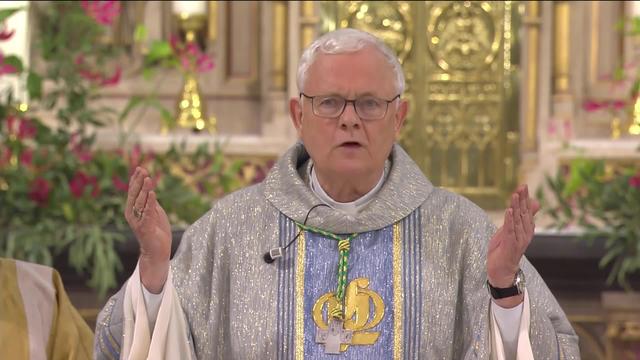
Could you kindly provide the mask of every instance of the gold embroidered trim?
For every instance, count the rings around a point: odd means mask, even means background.
[[[304,359],[304,285],[305,255],[305,233],[302,231],[297,241],[296,278],[295,301],[295,358],[299,360]]]
[[[400,226],[398,222],[393,225],[393,268],[394,320],[393,359],[403,359],[403,346],[402,346],[403,330],[402,326],[403,322],[403,303],[404,293],[402,287],[402,262],[401,239]]]

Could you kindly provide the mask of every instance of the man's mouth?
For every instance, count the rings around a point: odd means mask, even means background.
[[[341,144],[340,147],[351,148],[355,148],[363,146],[358,142],[354,141],[348,141]]]

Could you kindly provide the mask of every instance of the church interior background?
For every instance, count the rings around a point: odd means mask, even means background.
[[[288,98],[298,95],[294,79],[301,50],[320,34],[340,27],[354,27],[375,33],[395,50],[406,74],[410,111],[400,141],[433,183],[467,196],[499,220],[510,192],[521,182],[548,200],[537,220],[536,236],[527,254],[552,289],[578,333],[583,359],[635,359],[640,347],[640,296],[624,287],[636,285],[640,258],[640,101],[636,101],[640,60],[640,1],[307,1],[41,2],[15,1],[1,3],[0,17],[5,23],[1,38],[0,201],[0,255],[50,264],[60,271],[73,301],[91,326],[107,295],[118,289],[136,264],[137,244],[127,233],[121,210],[130,168],[142,163],[157,174],[159,199],[167,204],[179,240],[180,229],[203,213],[210,201],[234,189],[262,180],[274,160],[297,140],[288,115]],[[629,220],[613,226],[613,232],[597,232],[608,224],[603,211],[619,215]],[[590,227],[577,215],[582,208],[601,221]],[[620,193],[614,205],[603,206],[603,198],[613,199],[612,191]],[[609,189],[615,178],[623,178],[622,187]],[[584,240],[585,234],[595,234],[591,242]],[[598,266],[605,255],[610,263]]]

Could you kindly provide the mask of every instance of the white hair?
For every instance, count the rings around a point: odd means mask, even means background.
[[[396,80],[396,89],[398,94],[402,94],[405,88],[405,79],[402,68],[394,52],[378,38],[371,34],[360,30],[349,28],[344,28],[327,33],[316,40],[304,51],[300,59],[297,72],[297,85],[300,92],[304,91],[303,86],[306,79],[308,69],[315,60],[319,52],[326,54],[340,54],[354,52],[358,51],[368,45],[372,46],[381,53],[391,66],[395,74]]]

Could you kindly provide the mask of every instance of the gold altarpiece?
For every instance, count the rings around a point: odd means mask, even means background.
[[[435,185],[445,187],[468,197],[486,209],[502,208],[517,180],[518,126],[516,64],[518,45],[514,43],[518,13],[514,2],[417,2],[337,1],[320,4],[322,32],[326,32],[339,28],[349,27],[363,29],[380,37],[397,53],[406,74],[407,84],[405,96],[410,102],[408,118],[401,139],[403,145]]]

